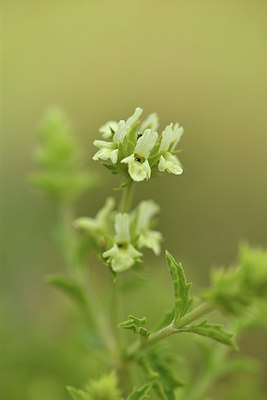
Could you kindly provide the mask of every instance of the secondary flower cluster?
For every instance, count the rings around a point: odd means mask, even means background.
[[[142,108],[136,108],[135,113],[126,120],[117,121],[109,121],[98,130],[106,140],[95,140],[94,145],[99,148],[93,158],[95,160],[110,160],[112,164],[117,166],[116,173],[121,170],[125,172],[125,165],[132,180],[137,181],[142,181],[151,177],[151,170],[163,172],[165,170],[171,173],[178,175],[182,174],[183,170],[180,162],[176,154],[176,146],[185,130],[177,123],[168,125],[159,136],[157,130],[159,125],[158,121],[158,117],[156,113],[150,114],[141,124],[139,120],[143,112]]]
[[[91,218],[83,217],[76,220],[75,226],[82,229],[94,239],[96,240],[101,250],[104,261],[108,263],[114,272],[120,272],[128,269],[136,263],[141,261],[142,254],[139,250],[145,247],[152,249],[157,256],[160,252],[160,243],[162,239],[161,233],[151,229],[154,216],[159,212],[159,206],[151,200],[142,201],[137,208],[130,213],[117,213],[113,212],[115,202],[113,198],[108,198],[103,208],[97,214],[95,218]]]

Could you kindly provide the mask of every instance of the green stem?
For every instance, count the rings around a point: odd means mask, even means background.
[[[155,332],[150,335],[145,343],[140,344],[140,340],[135,342],[129,348],[127,353],[129,358],[131,358],[137,354],[141,350],[145,349],[150,346],[174,334],[182,332],[184,327],[188,324],[205,315],[212,311],[213,307],[208,303],[204,303],[177,321],[174,321],[169,325]]]
[[[130,211],[132,201],[134,185],[134,181],[131,180],[129,184],[126,187],[123,194],[119,209],[122,213],[126,213]]]

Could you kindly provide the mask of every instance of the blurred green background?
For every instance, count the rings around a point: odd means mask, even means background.
[[[27,175],[35,169],[33,154],[37,142],[36,134],[40,121],[50,106],[61,105],[73,122],[77,138],[83,146],[88,167],[106,174],[104,186],[84,197],[78,205],[77,215],[93,215],[119,182],[91,160],[94,150],[92,140],[97,138],[97,128],[109,119],[126,119],[138,105],[147,113],[157,111],[163,126],[172,121],[181,123],[186,130],[181,142],[183,150],[180,158],[184,166],[184,173],[180,178],[168,175],[138,186],[136,199],[153,198],[162,206],[159,227],[165,238],[165,245],[183,264],[189,278],[197,288],[207,284],[210,267],[218,265],[228,265],[236,259],[239,241],[245,240],[254,245],[267,246],[267,188],[266,184],[267,162],[267,46],[267,2],[263,0],[223,1],[138,0],[134,1],[111,0],[2,0],[3,28],[3,97],[1,159],[1,312],[1,371],[0,398],[28,400],[66,399],[64,384],[83,382],[91,361],[86,358],[75,328],[75,319],[67,301],[44,283],[44,275],[61,269],[60,260],[54,247],[51,232],[55,218],[55,208],[27,184]],[[255,332],[244,340],[244,351],[262,359],[267,356],[262,349],[263,333]],[[155,268],[158,272],[164,258]],[[160,290],[168,291],[169,286]]]

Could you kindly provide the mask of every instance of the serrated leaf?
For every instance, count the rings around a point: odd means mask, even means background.
[[[133,389],[135,390],[128,396],[127,400],[144,400],[149,399],[149,398],[148,394],[147,394],[150,389],[152,385],[153,384],[146,384],[141,387],[142,388],[137,389]]]
[[[86,295],[85,295],[83,287],[77,282],[63,276],[57,275],[52,275],[54,276],[49,276],[46,278],[46,282],[51,285],[58,288],[73,299],[77,303],[84,308],[86,308],[88,304],[87,305]]]
[[[82,390],[78,389],[68,386],[67,389],[69,393],[73,400],[89,400],[89,398],[87,394]]]
[[[150,335],[150,331],[149,331],[144,327],[146,323],[146,319],[145,317],[140,319],[132,315],[130,315],[129,317],[128,315],[128,320],[124,322],[122,322],[119,326],[125,329],[129,329],[134,331],[133,332],[136,334],[139,334],[146,337]]]
[[[222,343],[226,345],[228,345],[236,349],[237,349],[237,346],[233,337],[234,335],[231,333],[227,332],[224,330],[222,325],[215,324],[211,324],[206,320],[205,320],[198,324],[194,324],[188,327],[183,328],[184,331],[189,332],[195,333],[200,335],[208,337]]]
[[[174,288],[175,300],[175,318],[174,316],[175,321],[179,320],[182,317],[187,313],[192,303],[193,299],[189,295],[189,291],[192,283],[186,283],[184,271],[181,264],[177,264],[175,260],[167,250],[166,252],[166,257],[173,283]]]
[[[185,382],[184,382],[174,375],[173,370],[173,360],[169,357],[165,357],[162,355],[154,353],[150,353],[148,357],[148,362],[154,372],[158,374],[158,382],[156,383],[154,388],[160,397],[170,400],[175,400],[175,395],[174,393],[177,388],[185,387]]]

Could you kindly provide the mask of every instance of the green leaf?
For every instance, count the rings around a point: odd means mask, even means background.
[[[68,386],[67,389],[69,393],[73,400],[89,400],[89,398],[87,394],[82,390],[78,389]]]
[[[177,264],[173,257],[172,257],[168,251],[166,251],[166,257],[173,283],[174,288],[175,300],[175,315],[174,320],[177,321],[187,313],[192,303],[193,299],[189,297],[189,291],[192,283],[186,283],[185,275],[181,264]]]
[[[124,139],[122,143],[119,144],[119,153],[118,160],[120,161],[124,158],[128,156],[133,153],[136,145],[137,139],[137,132],[136,134],[137,123],[127,134]]]
[[[160,330],[165,327],[169,325],[173,321],[175,313],[174,308],[172,309],[167,311],[164,316],[161,322],[157,328],[154,330],[156,331]]]
[[[125,329],[129,329],[134,331],[133,332],[136,334],[139,334],[146,337],[150,335],[150,331],[149,331],[144,327],[146,323],[146,319],[145,317],[140,319],[132,315],[130,315],[129,317],[128,315],[128,320],[124,322],[122,322],[119,326]]]
[[[119,173],[119,170],[117,165],[110,164],[104,163],[103,164],[104,166],[112,172],[112,174],[116,174],[115,175]]]
[[[73,299],[78,305],[84,307],[82,308],[87,308],[88,305],[85,293],[83,287],[77,282],[63,276],[57,275],[52,275],[54,276],[49,276],[46,278],[46,282],[51,285],[58,288]]]
[[[144,400],[149,399],[149,396],[147,394],[148,392],[151,388],[152,384],[146,384],[141,387],[142,388],[137,389],[133,389],[135,390],[128,396],[127,400]]]
[[[191,325],[182,329],[183,331],[188,332],[196,333],[197,334],[208,337],[222,343],[226,345],[228,345],[236,349],[238,348],[233,337],[234,335],[231,333],[225,332],[222,326],[222,325],[215,324],[211,324],[206,320],[205,320],[200,323]]]
[[[154,372],[158,374],[158,381],[155,385],[154,389],[161,398],[165,398],[169,400],[175,400],[175,390],[185,386],[185,382],[180,379],[174,375],[174,365],[173,365],[175,361],[171,357],[167,357],[161,354],[153,352],[149,354],[147,360],[150,366]]]

